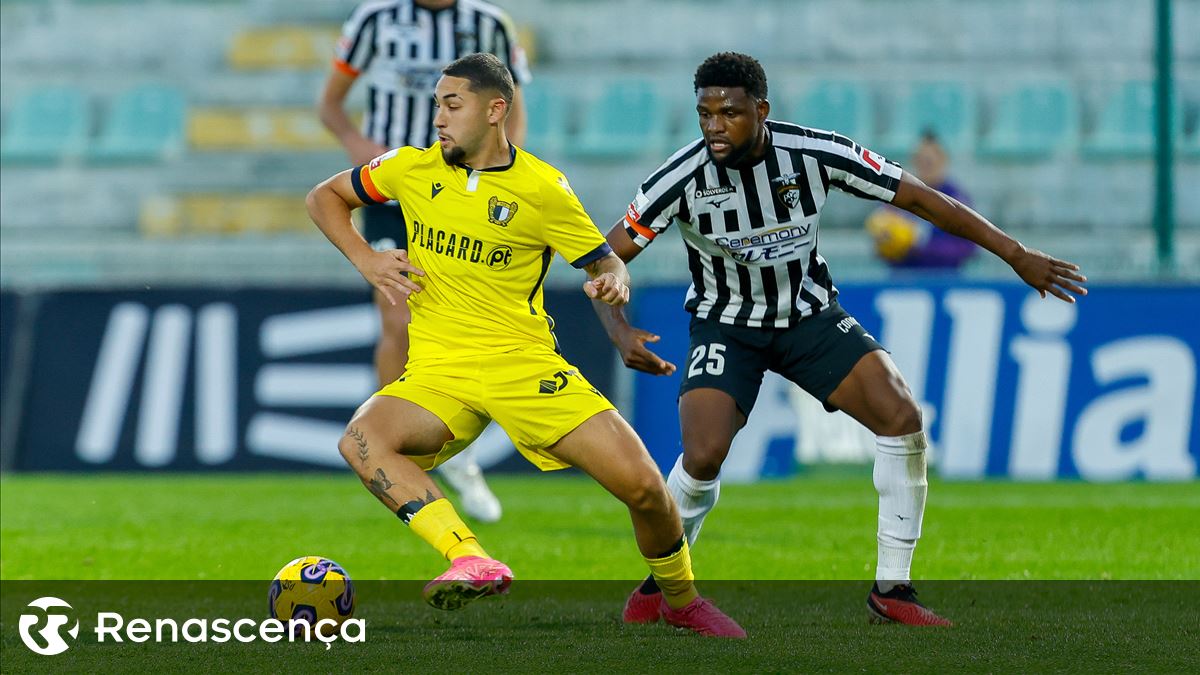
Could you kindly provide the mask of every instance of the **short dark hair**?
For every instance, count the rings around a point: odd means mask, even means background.
[[[512,104],[515,86],[511,72],[495,55],[488,53],[476,53],[459,58],[442,69],[442,75],[463,78],[470,82],[469,88],[473,93],[484,89],[496,90],[509,105]]]
[[[694,91],[711,86],[742,87],[749,96],[762,100],[767,98],[768,88],[766,75],[760,63],[751,56],[733,52],[721,52],[708,57],[696,70],[694,78]]]

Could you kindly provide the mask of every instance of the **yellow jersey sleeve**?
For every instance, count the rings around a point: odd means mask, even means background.
[[[351,181],[358,198],[366,204],[380,204],[399,199],[398,190],[402,177],[411,167],[422,150],[406,146],[394,149],[376,158],[369,163],[355,168],[351,172]]]
[[[551,184],[544,188],[543,229],[546,244],[558,252],[576,268],[581,268],[613,252],[607,242],[583,207],[564,176],[558,174]]]

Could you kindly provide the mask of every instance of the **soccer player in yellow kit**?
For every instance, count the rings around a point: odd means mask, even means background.
[[[426,150],[404,147],[320,183],[307,197],[309,213],[322,232],[389,301],[411,303],[410,357],[405,375],[381,390],[356,411],[338,448],[366,487],[410,528],[452,562],[448,571],[425,586],[424,597],[434,607],[453,610],[479,597],[506,592],[513,577],[507,565],[491,558],[426,473],[470,444],[493,418],[503,427],[523,455],[542,470],[578,466],[629,507],[639,549],[664,594],[663,616],[668,623],[711,636],[745,637],[743,629],[695,591],[689,552],[678,513],[662,478],[641,441],[602,394],[558,353],[551,320],[542,307],[542,285],[555,250],[591,277],[583,286],[588,296],[616,306],[629,302],[628,275],[559,171],[507,142],[503,126],[514,96],[511,74],[494,55],[473,53],[446,66],[436,88],[438,144]],[[351,225],[351,208],[398,199],[409,224],[409,250],[374,252]]]

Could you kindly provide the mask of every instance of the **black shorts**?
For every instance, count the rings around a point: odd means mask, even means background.
[[[407,249],[407,231],[403,212],[397,203],[367,205],[362,208],[362,236],[374,250]]]
[[[756,401],[765,371],[774,371],[802,388],[822,403],[831,412],[836,409],[828,404],[828,398],[864,355],[883,348],[868,332],[835,301],[826,309],[787,328],[753,328],[723,324],[716,320],[693,317],[690,324],[690,343],[680,394],[699,388],[713,388],[726,392],[734,399],[742,413],[748,417]]]

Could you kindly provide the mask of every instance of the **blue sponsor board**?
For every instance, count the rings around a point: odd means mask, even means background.
[[[335,447],[352,412],[378,388],[371,357],[378,332],[377,312],[365,292],[325,290],[180,290],[47,293],[37,314],[35,343],[16,453],[17,470],[283,470],[345,466]],[[612,390],[611,351],[586,297],[579,291],[546,293],[546,305],[557,321],[556,331],[564,352],[602,392]],[[504,433],[493,426],[478,443],[485,466],[533,470],[515,452]],[[9,327],[5,303],[5,336]]]
[[[0,386],[7,382],[12,364],[11,359],[14,331],[17,324],[17,317],[19,298],[17,294],[7,291],[0,291]]]
[[[1099,285],[1076,305],[1043,298],[1020,284],[959,283],[944,279],[905,279],[886,284],[840,284],[842,305],[888,348],[922,406],[941,474],[956,478],[1005,477],[1038,480],[1057,478],[1183,480],[1196,478],[1200,453],[1197,426],[1196,378],[1200,341],[1200,287],[1193,285]],[[680,377],[689,367],[686,313],[682,309],[685,287],[659,287],[638,293],[635,324],[664,338],[652,348],[679,367],[675,377],[635,376],[635,425],[662,468],[669,469],[680,451],[677,400]],[[775,424],[772,432],[736,441],[733,453],[751,454],[759,475],[778,469],[780,453],[790,456],[795,440],[794,424]],[[764,391],[748,428],[755,425],[755,416],[793,416],[795,409],[776,391]]]

